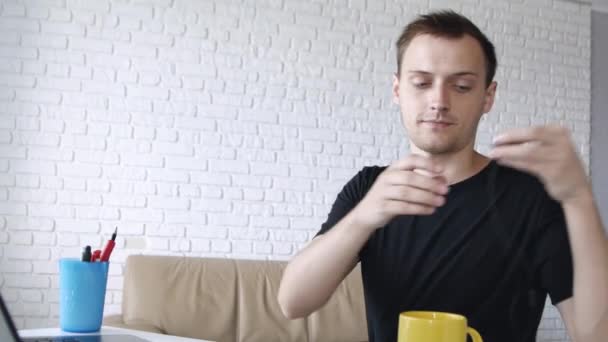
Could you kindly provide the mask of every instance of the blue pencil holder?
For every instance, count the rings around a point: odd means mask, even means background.
[[[64,258],[59,260],[60,290],[60,327],[63,331],[83,333],[88,332],[95,332],[100,330],[102,322],[109,264],[106,262],[83,262],[78,259]]]

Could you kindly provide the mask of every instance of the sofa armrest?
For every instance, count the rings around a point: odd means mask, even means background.
[[[128,329],[137,330],[154,333],[165,334],[165,332],[158,328],[149,324],[141,322],[133,322],[125,323],[121,314],[111,315],[103,317],[103,325],[120,328]]]
[[[113,315],[104,316],[103,319],[103,325],[114,326],[116,326],[124,324],[123,319],[121,314],[115,314]]]

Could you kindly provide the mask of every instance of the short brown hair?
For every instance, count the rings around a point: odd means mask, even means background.
[[[412,39],[421,34],[429,34],[435,36],[449,38],[462,38],[466,33],[478,41],[484,53],[486,62],[486,87],[490,84],[494,78],[497,65],[497,61],[494,46],[486,36],[482,33],[480,29],[467,18],[451,10],[441,10],[418,16],[415,20],[411,22],[405,27],[396,44],[397,50],[397,74],[400,75],[402,58],[405,51]]]

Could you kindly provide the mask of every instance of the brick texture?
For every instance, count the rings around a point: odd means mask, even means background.
[[[153,1],[34,1],[0,0],[0,288],[20,328],[58,325],[56,260],[61,256],[75,256],[83,243],[101,243],[118,225],[120,253],[114,261],[105,314],[120,311],[120,287],[125,254],[144,253],[262,259],[287,259],[308,241],[323,221],[340,187],[364,165],[386,164],[406,153],[406,140],[397,109],[390,99],[391,78],[395,68],[393,44],[403,25],[420,12],[449,6],[476,21],[496,44],[499,61],[497,101],[493,111],[481,121],[477,148],[486,153],[493,136],[508,128],[556,121],[570,127],[583,160],[588,164],[590,124],[590,3],[555,0],[506,1],[456,0],[299,1],[195,0]],[[567,334],[556,309],[548,305],[540,327],[539,341],[567,341]]]

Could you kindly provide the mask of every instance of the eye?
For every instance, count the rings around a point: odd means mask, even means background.
[[[428,88],[430,84],[429,82],[413,82],[414,87],[420,89]]]
[[[458,84],[454,86],[458,92],[465,93],[471,90],[473,88],[467,85],[458,85]]]

